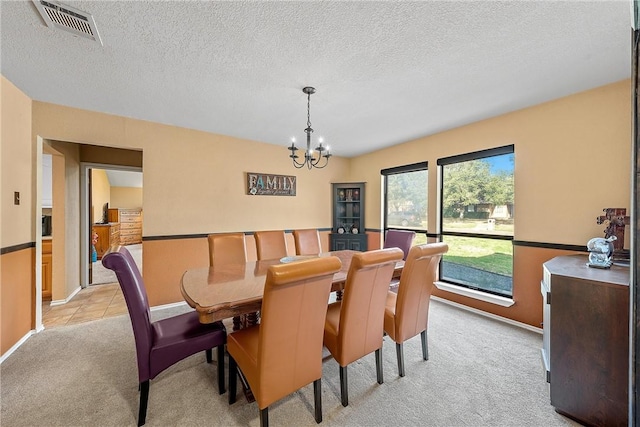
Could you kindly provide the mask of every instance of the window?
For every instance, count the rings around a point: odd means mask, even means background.
[[[449,244],[449,251],[443,258],[440,270],[440,280],[482,291],[508,297],[512,297],[512,287],[514,219],[514,147],[512,145],[448,158],[439,159],[441,183],[440,196],[441,205],[440,214],[440,225],[442,240]]]
[[[390,228],[397,229],[406,229],[427,232],[427,215],[428,173],[426,161],[414,164],[382,170],[381,173],[384,178],[384,227],[385,231]],[[417,235],[415,244],[426,242],[426,236]]]

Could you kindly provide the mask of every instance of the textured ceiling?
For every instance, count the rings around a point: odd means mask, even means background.
[[[306,123],[306,97],[300,89],[310,84],[318,89],[311,99],[311,120],[316,136],[323,136],[336,155],[353,156],[630,77],[631,6],[629,1],[565,2],[555,1],[391,2],[265,2],[67,1],[63,3],[93,14],[104,45],[47,27],[31,1],[1,1],[1,73],[32,99],[282,145],[284,149],[292,135],[302,140]]]

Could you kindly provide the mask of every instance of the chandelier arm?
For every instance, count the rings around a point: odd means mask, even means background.
[[[315,166],[314,167],[318,169],[321,169],[327,166],[328,164],[328,157],[327,157],[322,156],[318,158],[318,161],[317,161]],[[317,166],[317,164],[319,164],[320,161],[322,157],[325,157],[325,161],[323,165],[321,166]]]
[[[306,163],[301,163],[296,160],[297,159],[291,159],[293,160],[293,164],[295,168],[299,169],[306,165],[304,164]]]

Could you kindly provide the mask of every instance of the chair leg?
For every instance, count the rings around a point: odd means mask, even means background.
[[[207,363],[211,364],[213,359],[212,356],[212,349],[207,349],[206,351],[205,349],[206,359]]]
[[[321,379],[317,379],[314,383],[314,395],[315,415],[315,419],[318,424],[322,422],[322,406],[321,383]]]
[[[229,385],[229,404],[235,403],[236,399],[236,395],[237,377],[238,373],[236,361],[229,354],[229,381],[228,379]]]
[[[225,347],[223,343],[217,347],[217,370],[218,380],[219,394],[224,394],[226,390],[225,390],[224,367],[225,362],[224,361]]]
[[[139,383],[140,393],[140,399],[139,410],[138,425],[139,427],[144,425],[146,421],[146,416],[148,400],[149,392],[149,380]]]
[[[268,407],[263,408],[265,409],[260,409],[260,426],[263,427],[268,427],[269,423],[268,416]]]
[[[382,358],[381,349],[377,349],[375,352],[376,367],[377,379],[378,384],[383,384],[383,371]]]
[[[404,378],[405,374],[404,364],[403,349],[403,344],[401,343],[396,343],[396,349],[398,366],[399,376]]]
[[[423,357],[425,361],[429,359],[428,350],[427,331],[425,330],[421,332],[422,349]]]
[[[340,377],[341,399],[342,404],[344,407],[348,406],[348,389],[347,370],[347,366],[344,367],[340,366],[340,371],[339,369]]]

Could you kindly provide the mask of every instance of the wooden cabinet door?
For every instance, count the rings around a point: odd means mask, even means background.
[[[42,245],[42,266],[41,270],[42,274],[42,299],[51,299],[52,295],[52,244],[51,240],[43,240]]]
[[[52,254],[42,255],[42,295],[43,299],[51,299],[52,295]]]
[[[109,247],[110,243],[110,228],[107,224],[103,226],[101,225],[99,226],[94,226],[93,230],[98,236],[97,242],[94,244],[97,254],[97,259],[101,259],[103,255]]]
[[[351,240],[349,243],[349,249],[351,250],[358,251],[362,251],[362,246],[360,240]]]
[[[344,239],[338,239],[340,238],[336,239],[335,238],[332,250],[346,250],[348,241]]]

